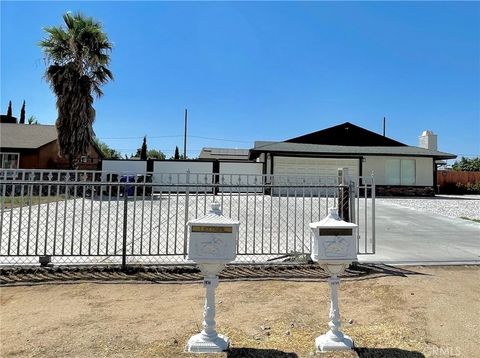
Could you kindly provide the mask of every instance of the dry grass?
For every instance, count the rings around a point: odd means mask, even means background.
[[[464,358],[478,358],[480,307],[480,269],[476,267],[419,268],[406,275],[345,280],[340,287],[340,301],[343,331],[355,340],[357,351],[320,354],[315,352],[314,338],[327,331],[329,290],[326,282],[257,281],[253,282],[222,282],[217,291],[217,330],[230,338],[231,348],[229,352],[211,355],[216,358],[246,358],[361,357],[410,358],[458,356]],[[200,284],[79,283],[8,287],[1,288],[1,317],[0,334],[2,338],[1,357],[200,357],[183,351],[190,336],[200,331],[204,292]]]

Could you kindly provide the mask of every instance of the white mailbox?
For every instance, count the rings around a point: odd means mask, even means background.
[[[338,215],[337,208],[329,209],[329,214],[321,221],[309,224],[311,229],[313,242],[311,255],[313,260],[318,262],[329,276],[329,283],[331,291],[331,299],[329,316],[330,320],[329,324],[330,330],[326,333],[316,338],[315,345],[318,351],[322,352],[342,350],[349,350],[353,348],[353,340],[349,337],[341,332],[340,313],[338,303],[338,287],[340,282],[339,275],[342,274],[351,262],[357,259],[357,235],[358,225],[343,221]]]
[[[218,285],[218,274],[224,267],[226,263],[233,261],[236,257],[239,228],[239,221],[233,220],[222,215],[220,208],[220,204],[215,202],[211,204],[211,210],[203,217],[189,221],[187,224],[189,235],[189,241],[188,258],[198,264],[204,276],[204,280],[203,285],[206,289],[206,296],[204,308],[204,313],[203,330],[189,339],[186,349],[188,352],[203,353],[211,353],[220,352],[228,349],[229,343],[229,338],[216,332],[215,312],[215,289]]]
[[[187,223],[189,230],[189,243],[188,258],[193,261],[199,264],[206,263],[227,263],[236,259],[236,257],[239,228],[239,222],[223,216],[220,208],[220,204],[215,202],[211,204],[211,209],[208,214],[200,218],[192,220]]]
[[[328,216],[318,222],[308,224],[312,231],[313,246],[312,251],[312,260],[322,263],[334,263],[344,261],[349,263],[357,259],[357,235],[358,225],[344,221],[338,216],[337,209],[333,208],[329,212]]]

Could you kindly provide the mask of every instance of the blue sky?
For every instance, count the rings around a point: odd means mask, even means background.
[[[105,96],[95,103],[97,116],[94,128],[98,137],[123,153],[133,153],[140,145],[145,134],[150,148],[160,149],[171,157],[176,145],[183,149],[183,112],[186,107],[189,112],[188,156],[197,156],[203,146],[250,148],[255,140],[283,140],[348,121],[381,134],[383,117],[387,116],[387,135],[408,145],[418,145],[418,136],[427,128],[439,135],[439,150],[467,156],[480,155],[480,3],[410,2],[340,2],[267,2],[257,3],[195,2],[13,2],[1,1],[1,112],[5,113],[10,99],[18,116],[23,99],[27,104],[27,116],[34,115],[42,124],[53,124],[56,118],[55,99],[42,77],[45,67],[41,51],[36,44],[44,35],[42,27],[62,24],[61,15],[67,11],[79,11],[100,21],[114,45],[111,67],[116,80],[104,87]]]

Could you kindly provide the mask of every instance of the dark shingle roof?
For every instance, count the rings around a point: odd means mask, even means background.
[[[2,123],[0,126],[0,148],[36,149],[57,139],[57,133],[55,125],[36,125],[18,124]]]
[[[383,147],[392,146],[407,146],[405,144],[353,124],[349,122],[345,122],[345,123],[307,134],[287,140],[285,142],[309,144],[335,145],[344,146],[379,146]]]

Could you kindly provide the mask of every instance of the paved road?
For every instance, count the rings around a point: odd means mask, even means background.
[[[480,263],[480,223],[457,218],[450,218],[404,207],[397,206],[378,200],[376,204],[376,255],[362,255],[358,258],[363,262],[381,262],[393,264],[452,262],[451,263]]]

